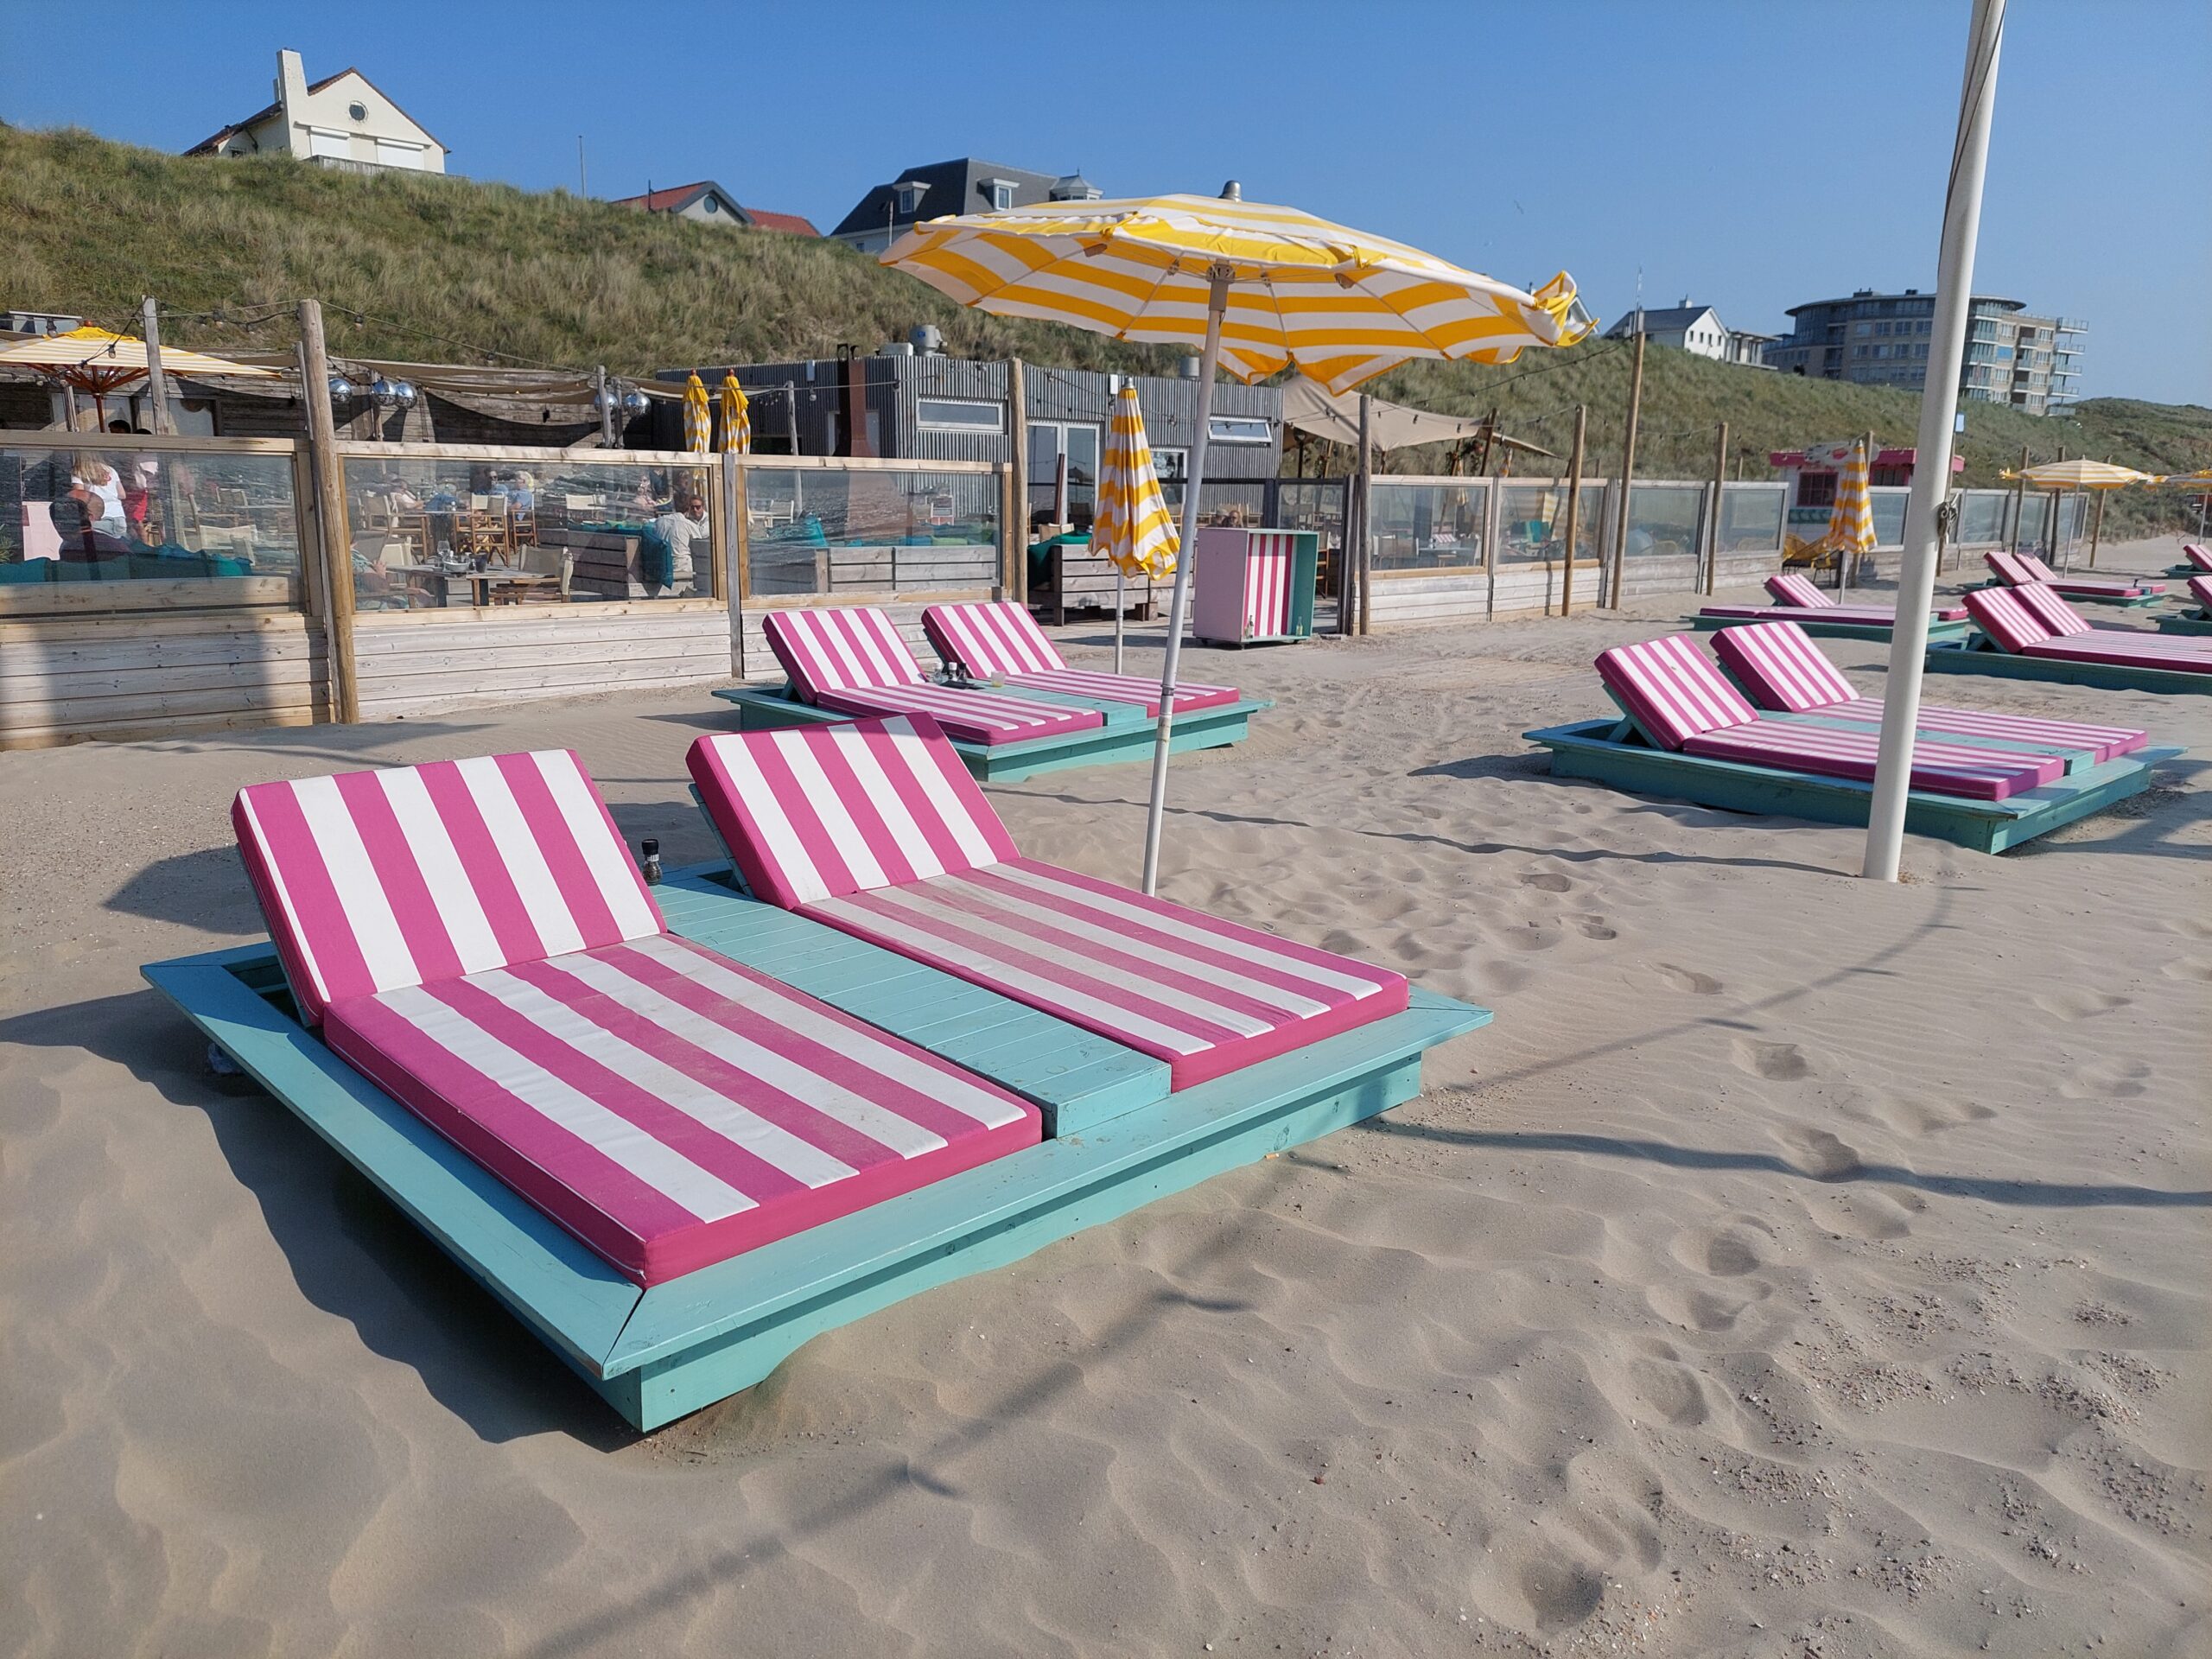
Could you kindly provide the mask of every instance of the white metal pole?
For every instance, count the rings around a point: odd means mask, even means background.
[[[1117,561],[1116,568],[1115,626],[1113,672],[1119,677],[1123,671],[1124,625],[1126,575]]]
[[[1142,864],[1142,892],[1148,896],[1156,893],[1178,663],[1195,556],[1197,518],[1210,437],[1211,410],[1221,348],[1224,321],[1232,268],[1217,264],[1210,270],[1210,293],[1206,337],[1201,360],[1196,424],[1186,472],[1179,549],[1171,601]]]
[[[1958,123],[1947,189],[1931,343],[1908,508],[1877,766],[1862,875],[1892,883],[1897,879],[1935,578],[1937,508],[1947,500],[1951,469],[1953,427],[1964,346],[2006,0],[1974,0]]]

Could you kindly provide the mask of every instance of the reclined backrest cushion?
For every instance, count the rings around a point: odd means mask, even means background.
[[[1832,607],[1835,601],[1808,577],[1799,573],[1783,572],[1767,578],[1765,586],[1776,600],[1783,604],[1806,608],[1821,608]]]
[[[1982,588],[1967,591],[1962,597],[1975,622],[2004,650],[2016,652],[2051,639],[2050,631],[2022,604],[2013,588]]]
[[[1715,651],[1761,708],[1787,712],[1802,712],[1855,699],[1856,690],[1796,622],[1778,621],[1724,628],[1714,636]]]
[[[2036,579],[2017,556],[2005,550],[1993,550],[1984,553],[1985,563],[2007,586],[2023,585]]]
[[[887,613],[872,607],[819,610],[799,609],[768,613],[762,626],[772,650],[804,700],[814,701],[822,692],[911,684],[923,681],[924,674]]]
[[[1010,836],[937,723],[919,715],[704,736],[693,744],[686,760],[704,804],[752,892],[766,900],[787,907],[956,871],[984,868],[1019,855]]]
[[[2184,543],[2182,550],[2187,563],[2202,570],[2212,572],[2212,550],[2196,543]]]
[[[941,658],[961,667],[973,678],[1041,673],[1066,669],[1065,662],[1024,606],[1009,601],[931,606],[923,611],[923,626]]]
[[[2025,551],[2012,555],[2034,581],[2050,582],[2063,579],[2037,555]]]
[[[2053,636],[2061,637],[2092,632],[2091,626],[2060,593],[2037,582],[2012,590],[2013,595]]]
[[[549,750],[251,785],[235,798],[232,816],[244,860],[304,1020],[314,1025],[334,1001],[659,934],[666,929],[588,776],[573,752]]]
[[[2212,617],[2212,575],[2190,576],[2187,582],[2188,588],[2207,616]]]
[[[1621,699],[1647,734],[1667,748],[1677,748],[1691,736],[1756,720],[1757,711],[1694,647],[1687,635],[1672,635],[1635,645],[1609,649],[1595,660],[1601,678]]]

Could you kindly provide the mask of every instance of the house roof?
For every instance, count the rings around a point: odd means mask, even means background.
[[[211,153],[236,133],[249,130],[281,111],[281,101],[273,101],[255,113],[227,125],[181,153],[186,156]],[[348,75],[355,75],[449,156],[453,152],[365,74],[354,67],[349,67],[307,86],[309,95],[321,92]]]
[[[804,216],[751,208],[740,203],[734,194],[714,181],[698,181],[692,183],[650,191],[639,195],[613,200],[613,205],[639,207],[649,212],[679,213],[709,192],[727,204],[741,222],[755,227],[807,237],[819,237],[820,232]]]
[[[1686,330],[1710,314],[1718,323],[1719,319],[1711,306],[1683,306],[1673,308],[1647,308],[1625,313],[1607,332],[1608,338],[1624,338],[1637,332],[1637,320],[1641,317],[1643,331],[1648,334],[1668,333]]]
[[[993,205],[983,186],[986,180],[1001,180],[1014,184],[1014,205],[1020,207],[1046,200],[1060,177],[969,157],[964,158],[906,168],[889,181],[874,186],[838,224],[830,234],[842,235],[878,230],[888,221],[895,227],[942,216],[990,210]],[[899,213],[895,184],[911,181],[928,185],[914,215]]]

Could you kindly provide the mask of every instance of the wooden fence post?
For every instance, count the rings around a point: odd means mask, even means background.
[[[1713,493],[1707,528],[1705,567],[1703,575],[1702,591],[1707,598],[1715,594],[1720,514],[1726,480],[1729,427],[1724,421],[1718,427],[1713,478]]]
[[[1561,616],[1571,616],[1576,552],[1580,524],[1580,491],[1585,457],[1586,405],[1577,404],[1570,456],[1566,505],[1566,555],[1561,588]]]
[[[1620,607],[1629,512],[1631,507],[1633,473],[1638,430],[1647,337],[1640,325],[1636,334],[1630,387],[1624,442],[1620,507],[1616,518],[1611,561],[1611,579],[1601,601],[1617,609]]]
[[[321,533],[322,588],[325,601],[326,648],[331,679],[334,718],[343,724],[359,721],[359,711],[353,624],[355,597],[349,520],[328,385],[328,368],[321,315],[318,301],[305,298],[298,305],[302,380],[302,395],[307,420],[310,467]]]

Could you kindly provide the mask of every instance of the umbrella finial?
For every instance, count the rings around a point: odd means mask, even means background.
[[[1241,181],[1233,179],[1226,181],[1220,193],[1220,199],[1233,201],[1242,201]]]

